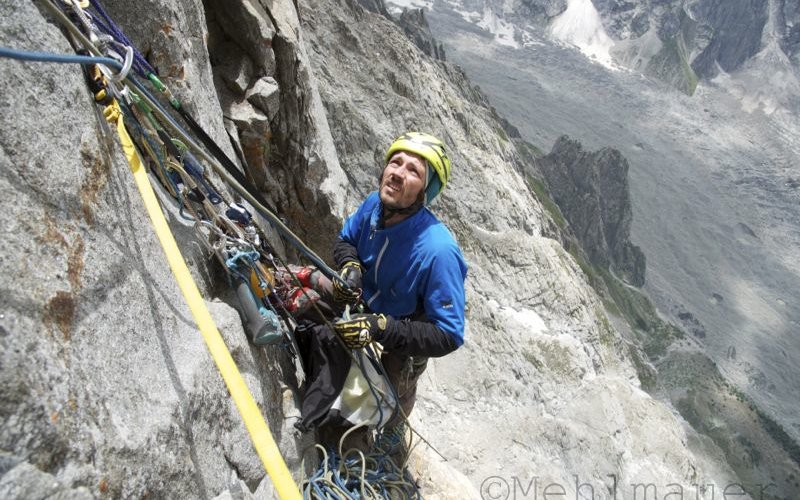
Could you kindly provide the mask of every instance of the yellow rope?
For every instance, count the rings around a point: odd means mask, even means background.
[[[173,273],[211,354],[245,423],[257,452],[281,499],[301,499],[300,490],[293,480],[267,425],[252,395],[249,391],[218,330],[186,265],[165,218],[134,145],[125,128],[121,111],[117,102],[115,101],[103,111],[108,122],[115,125],[124,151],[144,203]]]

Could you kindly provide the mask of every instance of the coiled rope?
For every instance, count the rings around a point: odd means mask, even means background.
[[[339,441],[338,452],[319,445],[315,445],[323,457],[320,467],[303,482],[302,490],[304,499],[368,499],[372,500],[409,499],[421,499],[422,495],[417,484],[407,471],[404,464],[398,465],[388,454],[381,450],[366,454],[354,447],[344,452],[343,444],[351,433],[355,432],[364,426],[355,426],[347,431]]]

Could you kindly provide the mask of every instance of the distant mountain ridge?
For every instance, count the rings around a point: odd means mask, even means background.
[[[800,3],[796,0],[626,0],[471,0],[467,1],[443,0],[431,6],[437,10],[451,10],[460,14],[466,20],[493,34],[502,43],[520,46],[535,42],[537,32],[547,31],[551,37],[575,45],[589,56],[607,65],[616,65],[643,72],[691,95],[699,80],[710,80],[722,73],[730,73],[746,68],[751,61],[764,51],[779,51],[783,60],[777,63],[776,69],[785,72],[790,79],[797,80],[800,66]],[[414,0],[396,0],[394,4],[407,7],[427,5]],[[567,19],[570,25],[566,30],[562,25]]]

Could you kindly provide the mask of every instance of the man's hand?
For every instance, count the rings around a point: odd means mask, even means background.
[[[341,282],[338,278],[333,280],[333,292],[335,301],[341,303],[355,305],[359,300],[361,293],[363,268],[357,261],[347,261],[340,271]],[[342,280],[348,286],[346,287],[342,284]]]
[[[372,314],[359,314],[353,316],[348,320],[339,320],[334,325],[334,329],[336,333],[342,340],[346,347],[353,349],[360,349],[368,345],[374,340],[381,340],[382,336],[386,329],[390,318],[382,314],[378,315]]]

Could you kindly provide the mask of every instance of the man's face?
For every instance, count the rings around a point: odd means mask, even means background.
[[[426,163],[422,157],[414,153],[403,151],[397,151],[390,159],[384,170],[381,181],[379,193],[381,200],[386,207],[392,209],[402,209],[411,206],[418,198],[424,189],[426,174]]]

